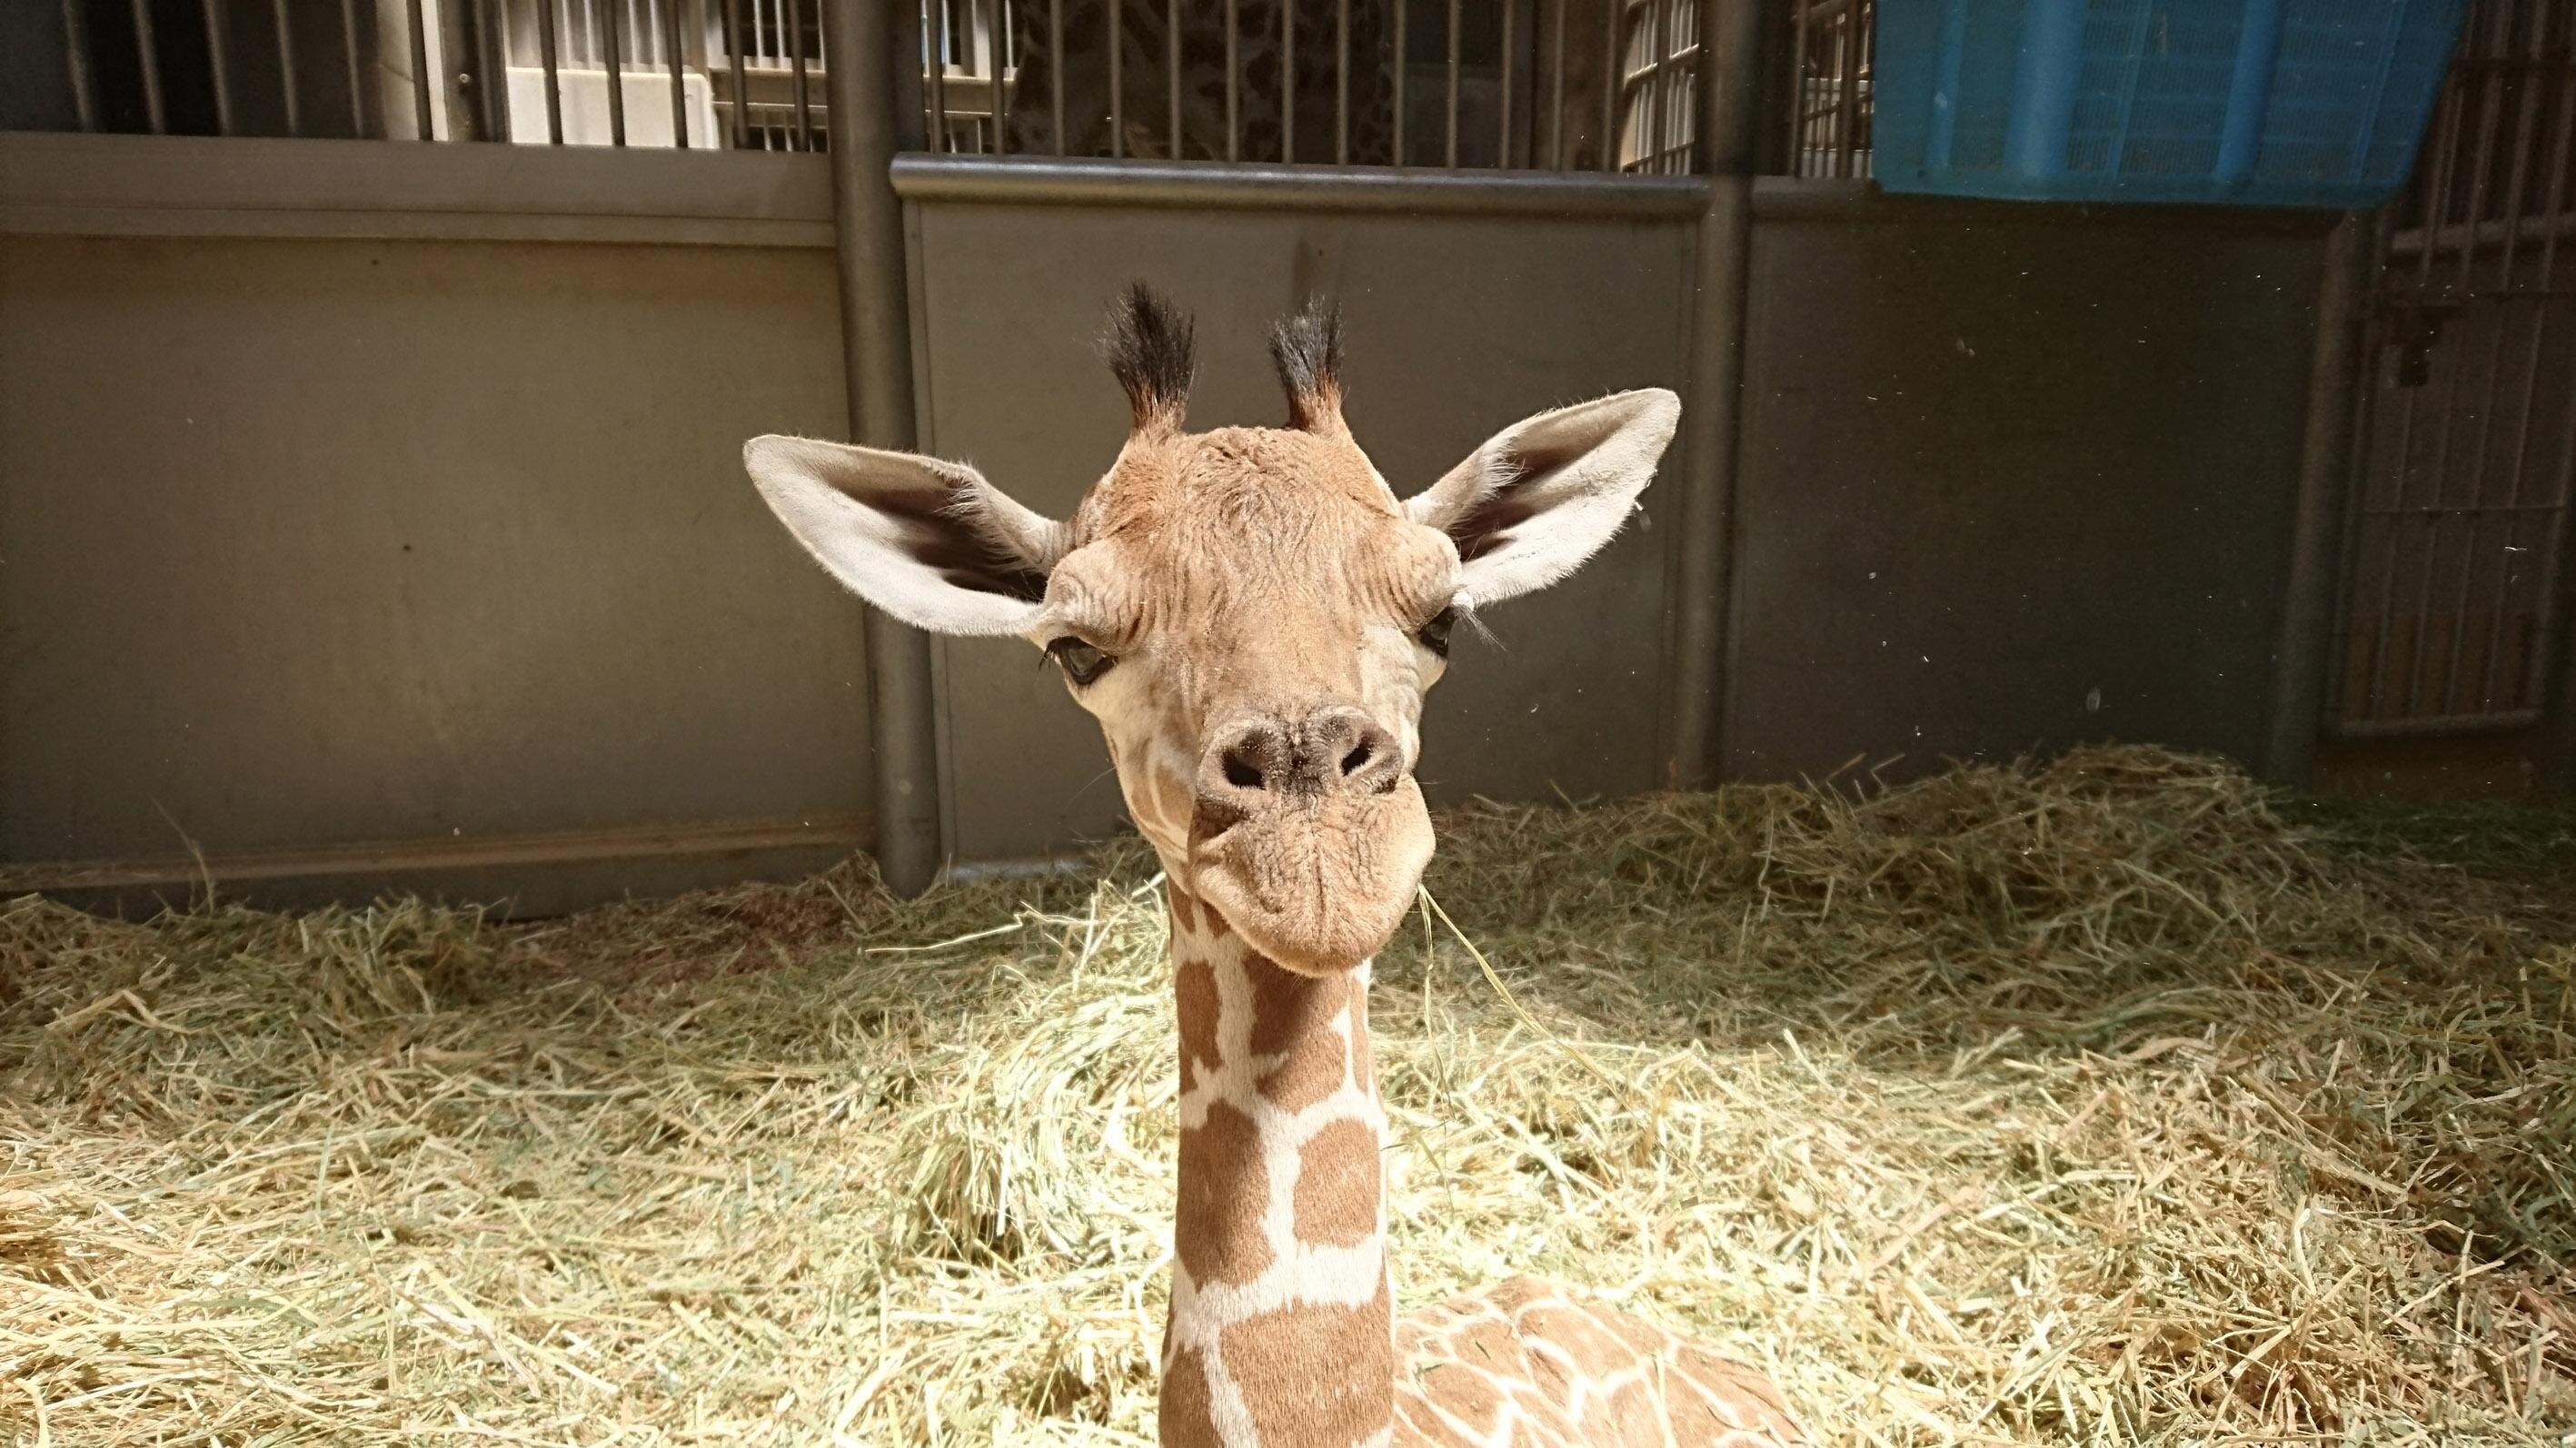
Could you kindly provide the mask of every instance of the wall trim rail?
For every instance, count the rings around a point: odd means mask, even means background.
[[[48,861],[0,864],[0,899],[39,892],[95,907],[131,909],[185,904],[212,883],[217,895],[284,904],[348,898],[377,891],[414,891],[456,901],[508,902],[509,913],[554,914],[558,892],[575,902],[601,896],[582,876],[668,876],[676,882],[803,875],[868,848],[873,821],[863,814],[819,814],[794,820],[740,821],[502,836],[484,839],[432,839],[100,861]]]
[[[1624,214],[1646,219],[1686,220],[1698,216],[1706,187],[1702,178],[1482,170],[1440,171],[1413,168],[978,156],[907,153],[892,162],[892,184],[904,201],[983,202],[1133,207],[1544,216]]]
[[[114,236],[475,240],[830,248],[834,243],[831,183],[826,155],[358,141],[0,132],[0,233]]]

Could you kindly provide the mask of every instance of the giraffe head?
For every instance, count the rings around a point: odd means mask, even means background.
[[[1422,697],[1446,666],[1452,627],[1480,609],[1557,581],[1607,541],[1634,507],[1675,427],[1679,402],[1668,390],[1631,391],[1536,415],[1503,430],[1427,489],[1400,499],[1359,446],[1342,415],[1337,316],[1314,305],[1274,329],[1272,350],[1288,395],[1288,427],[1184,430],[1193,365],[1190,321],[1139,287],[1113,312],[1108,357],[1131,402],[1131,435],[1068,520],[1041,517],[960,463],[804,439],[764,436],[746,445],[747,469],[789,531],[840,581],[898,619],[937,633],[1022,636],[1051,656],[1076,700],[1100,720],[1130,812],[1175,879],[1272,960],[1307,975],[1345,971],[1376,953],[1402,919],[1434,844],[1416,777]]]

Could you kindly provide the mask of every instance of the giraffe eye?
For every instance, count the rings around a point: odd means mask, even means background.
[[[1441,610],[1421,626],[1417,633],[1418,641],[1437,656],[1446,659],[1450,652],[1450,636],[1456,620],[1457,610],[1453,604]]]
[[[1065,636],[1053,640],[1047,647],[1047,653],[1076,685],[1089,685],[1107,672],[1115,661],[1097,648],[1077,637]]]

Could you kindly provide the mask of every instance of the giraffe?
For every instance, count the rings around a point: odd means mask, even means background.
[[[1157,1395],[1160,1441],[1175,1448],[1348,1448],[1351,1444],[1738,1445],[1805,1443],[1777,1390],[1754,1371],[1631,1315],[1523,1277],[1394,1320],[1380,1166],[1387,1134],[1366,1022],[1372,960],[1406,915],[1434,837],[1415,771],[1423,694],[1443,673],[1457,621],[1567,575],[1619,529],[1671,438],[1680,404],[1669,390],[1633,390],[1538,414],[1499,432],[1433,485],[1399,502],[1343,418],[1338,314],[1314,303],[1275,328],[1271,348],[1288,395],[1288,426],[1185,431],[1191,323],[1140,286],[1113,311],[1107,352],[1131,403],[1128,441],[1066,521],[1039,516],[960,463],[777,435],[746,444],[748,473],[789,532],[838,580],[899,620],[956,635],[1020,635],[1044,651],[1102,729],[1131,815],[1165,868],[1179,1040],[1179,1154],[1172,1285]]]

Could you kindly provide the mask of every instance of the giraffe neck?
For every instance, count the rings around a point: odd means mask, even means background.
[[[1386,1441],[1392,1420],[1393,1363],[1379,1153],[1385,1131],[1365,1024],[1369,965],[1330,979],[1297,976],[1251,950],[1216,914],[1175,887],[1170,900],[1180,1035],[1180,1161],[1172,1296],[1163,1357],[1159,1412],[1160,1440],[1171,1448],[1340,1448]]]

